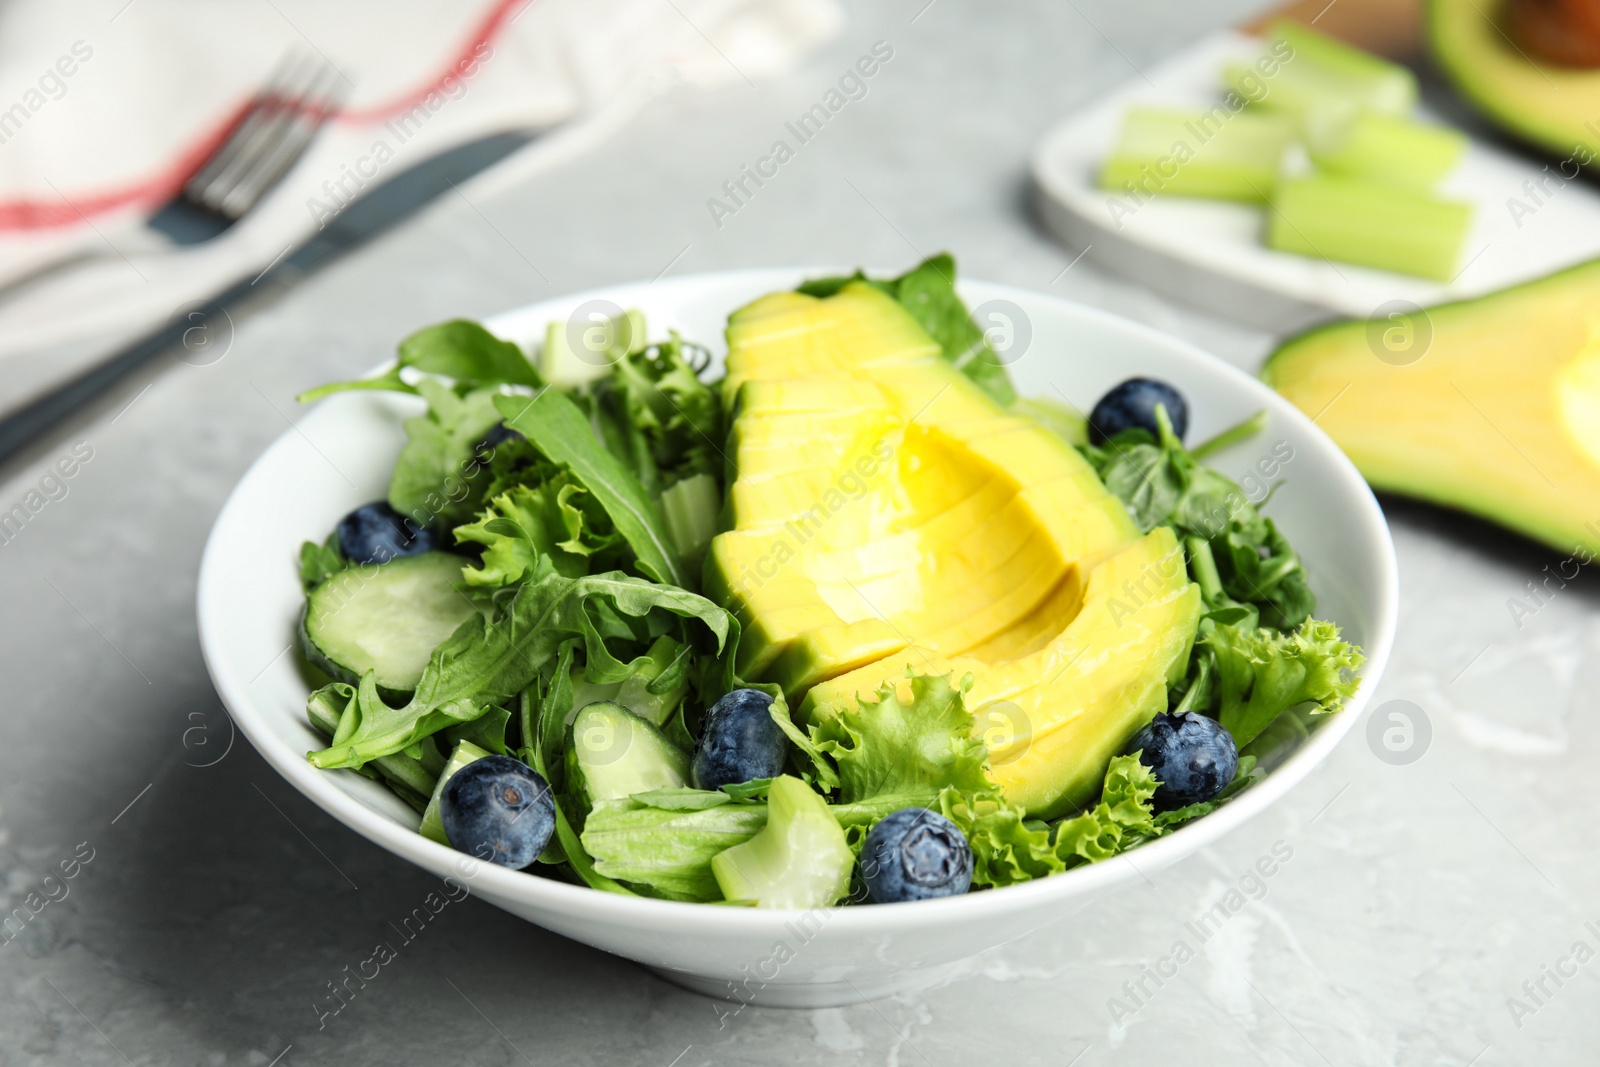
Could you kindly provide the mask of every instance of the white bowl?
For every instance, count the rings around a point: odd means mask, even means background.
[[[1354,467],[1306,417],[1257,381],[1182,341],[1091,308],[1010,287],[971,282],[960,289],[983,324],[1010,330],[1012,373],[1023,395],[1065,396],[1084,409],[1115,382],[1139,373],[1170,380],[1188,397],[1192,410],[1191,442],[1267,409],[1266,432],[1213,458],[1222,471],[1241,476],[1282,442],[1293,450],[1269,509],[1307,563],[1323,617],[1332,617],[1367,654],[1360,691],[1343,712],[1328,718],[1262,781],[1214,814],[1125,856],[1032,883],[941,900],[804,913],[688,904],[614,895],[477,862],[416,834],[417,815],[382,786],[351,771],[317,771],[303,756],[323,744],[303,716],[308,685],[289,649],[302,599],[294,561],[301,541],[319,540],[352,507],[383,496],[404,435],[400,423],[421,407],[414,398],[374,393],[347,393],[322,402],[270,447],[241,480],[218,519],[203,558],[198,595],[199,632],[211,677],[241,730],[290,783],[349,828],[440,877],[454,877],[483,899],[550,930],[649,966],[674,982],[707,994],[762,1005],[813,1007],[858,1002],[937,981],[943,968],[1058,919],[1086,900],[1214,841],[1271,804],[1316,766],[1355,723],[1389,656],[1395,623],[1397,587],[1393,549],[1380,508]],[[487,326],[525,344],[586,300],[599,298],[645,311],[653,335],[671,326],[720,352],[727,313],[757,296],[826,271],[775,270],[725,273],[619,286],[552,300],[497,316]]]

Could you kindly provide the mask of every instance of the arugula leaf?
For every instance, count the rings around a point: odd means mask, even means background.
[[[650,631],[698,620],[720,655],[737,632],[729,613],[706,599],[678,588],[654,584],[615,572],[572,579],[550,572],[536,582],[518,587],[490,622],[475,614],[434,652],[408,705],[393,709],[379,698],[373,673],[364,678],[358,695],[345,706],[333,744],[307,757],[321,768],[358,766],[377,757],[403,750],[447,726],[480,718],[491,705],[502,704],[527,687],[567,643],[582,643],[587,677],[602,684],[621,681],[650,661],[646,651],[626,662],[614,655],[595,620],[603,612],[619,622],[634,621],[641,632],[632,632],[626,644],[636,649],[653,638]]]
[[[640,571],[652,579],[689,590],[695,585],[684,569],[657,508],[633,474],[601,444],[577,406],[561,392],[547,388],[532,398],[504,395],[495,400],[507,426],[519,432],[551,460],[572,473],[603,508],[634,553]]]
[[[938,253],[905,274],[893,279],[869,279],[862,273],[809,280],[796,289],[800,292],[819,297],[832,296],[851,281],[865,281],[895,298],[941,347],[942,355],[998,403],[1007,408],[1018,399],[1003,363],[988,343],[985,334],[974,321],[954,288],[956,271],[954,259],[947,253]]]
[[[1251,630],[1235,626],[1217,626],[1197,639],[1215,656],[1219,718],[1241,748],[1252,741],[1283,712],[1307,701],[1315,702],[1314,715],[1337,712],[1358,687],[1359,679],[1344,677],[1344,671],[1354,671],[1364,659],[1358,650],[1340,639],[1338,626],[1325,620],[1306,620],[1296,631],[1286,634],[1263,628]]]
[[[489,507],[475,522],[454,528],[455,540],[485,546],[479,566],[466,568],[462,574],[468,585],[490,587],[515,585],[534,572],[540,559],[547,559],[556,572],[572,579],[595,570],[614,570],[623,563],[624,542],[604,510],[568,472],[558,470],[542,484],[515,486],[489,501]]]
[[[407,369],[447,377],[464,386],[505,384],[538,387],[543,381],[517,344],[497,338],[480,324],[466,320],[454,320],[417,331],[400,343],[396,366],[371,378],[328,384],[300,394],[298,401],[308,403],[338,392],[369,389],[416,392],[417,387],[407,383],[400,373]]]
[[[974,734],[974,716],[965,706],[964,689],[952,685],[948,676],[915,675],[909,668],[905,678],[882,685],[875,699],[863,700],[820,717],[808,732],[814,749],[835,766],[842,802],[855,804],[883,795],[923,795],[930,804],[944,787],[976,793],[995,789],[986,772],[986,748]]]
[[[405,421],[408,440],[398,457],[388,492],[389,505],[421,525],[445,530],[470,520],[478,505],[483,479],[483,458],[478,447],[485,434],[501,420],[494,402],[498,392],[493,386],[462,393],[436,380],[423,379],[416,389],[430,403],[427,414]]]

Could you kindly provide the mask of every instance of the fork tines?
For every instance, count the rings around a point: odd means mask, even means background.
[[[323,58],[308,53],[290,54],[243,114],[219,148],[185,184],[179,197],[232,223],[249,211],[304,154],[317,130],[337,108],[342,96],[343,76]]]

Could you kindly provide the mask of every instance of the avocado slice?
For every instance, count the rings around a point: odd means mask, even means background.
[[[1577,69],[1536,62],[1507,36],[1502,17],[1505,3],[1486,0],[1428,0],[1427,33],[1433,57],[1465,98],[1489,119],[1518,138],[1582,165],[1589,165],[1600,152],[1600,70]]]
[[[1316,329],[1283,343],[1262,371],[1265,381],[1318,421],[1374,487],[1465,510],[1567,552],[1580,548],[1600,554],[1600,264],[1599,260],[1483,297],[1378,320],[1344,322]]]
[[[739,616],[743,629],[736,668],[743,679],[780,685],[792,706],[816,712],[905,673],[974,675],[975,706],[1016,702],[1034,724],[1026,734],[1039,756],[1006,760],[1009,770],[995,772],[1009,798],[1039,814],[1055,814],[1090,797],[1112,754],[1165,703],[1166,686],[1193,640],[1199,601],[1169,530],[1146,539],[1063,433],[1021,409],[1002,407],[951,364],[901,304],[872,285],[850,281],[826,298],[785,291],[765,296],[730,316],[725,397],[735,414],[730,438],[733,472],[723,524],[707,555],[704,589]],[[1137,622],[1112,627],[1109,600],[1129,581],[1142,590]],[[1094,694],[1096,712],[1085,715],[1079,692]],[[1039,739],[1059,727],[1063,743],[1052,746]]]

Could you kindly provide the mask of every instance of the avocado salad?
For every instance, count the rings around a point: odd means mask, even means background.
[[[1017,397],[1004,364],[955,291],[953,259],[940,254],[898,278],[825,277],[732,311],[721,378],[708,350],[670,331],[652,341],[639,311],[552,324],[532,353],[470,321],[450,321],[407,337],[391,370],[303,395],[374,389],[412,394],[427,406],[409,421],[386,499],[352,510],[323,541],[302,546],[300,648],[316,684],[306,715],[326,743],[309,761],[375,778],[416,811],[423,836],[492,863],[617,894],[784,909],[913,901],[1020,883],[1104,859],[1166,834],[1228,802],[1354,692],[1361,656],[1316,609],[1303,564],[1270,517],[1203,458],[1260,432],[1264,413],[1190,450],[1188,403],[1170,383],[1133,377],[1106,393],[1086,418],[1064,402]]]

